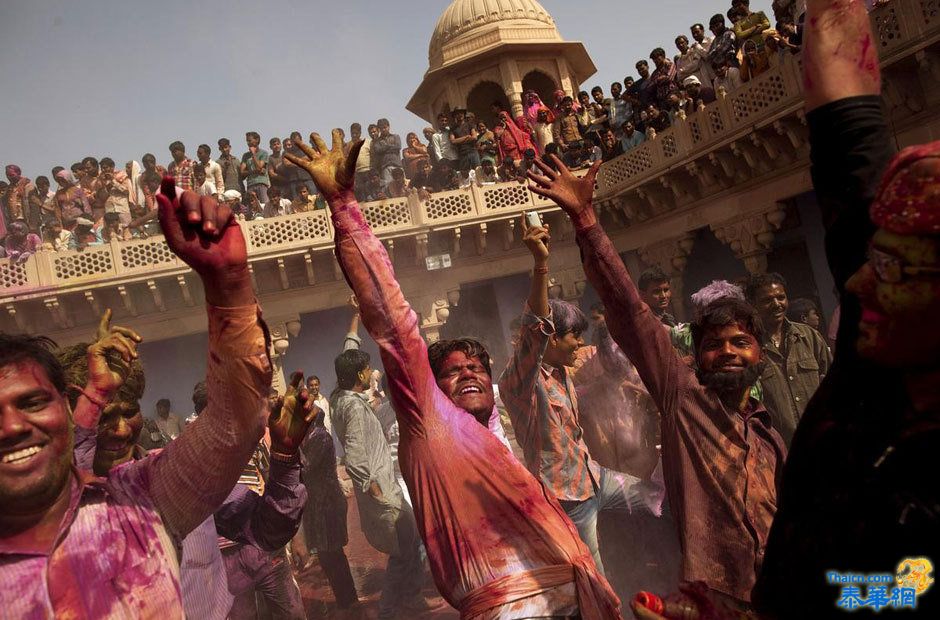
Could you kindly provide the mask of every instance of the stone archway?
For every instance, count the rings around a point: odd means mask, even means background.
[[[491,105],[494,101],[498,101],[506,110],[511,110],[510,103],[503,88],[497,83],[492,81],[482,81],[472,88],[467,97],[466,107],[468,111],[474,113],[478,121],[482,120],[486,123],[487,127],[491,128],[495,126],[497,118],[491,109]]]
[[[535,91],[546,105],[550,107],[554,106],[553,92],[559,88],[551,77],[539,70],[533,70],[526,74],[522,81],[523,94],[529,90]]]

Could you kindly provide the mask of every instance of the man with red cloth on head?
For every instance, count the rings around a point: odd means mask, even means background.
[[[435,583],[446,600],[467,620],[512,620],[537,617],[579,617],[585,620],[620,619],[619,600],[596,567],[588,549],[579,541],[578,532],[550,492],[518,462],[513,455],[486,426],[495,404],[488,355],[480,343],[466,341],[436,345],[431,356],[420,334],[418,318],[402,295],[384,246],[371,232],[353,195],[354,166],[361,141],[344,158],[338,130],[334,130],[331,151],[315,133],[311,137],[318,150],[302,145],[309,159],[286,156],[308,171],[328,202],[336,232],[336,255],[359,302],[363,323],[379,347],[400,429],[399,460],[402,473],[414,503],[415,516],[425,544]]]
[[[864,3],[859,0],[808,0],[805,26],[803,64],[814,187],[827,225],[826,246],[830,267],[841,294],[841,318],[833,366],[799,421],[785,471],[777,515],[768,543],[763,571],[753,594],[760,612],[774,618],[820,617],[821,609],[837,615],[840,588],[829,583],[826,573],[895,573],[904,558],[940,559],[940,487],[937,476],[937,450],[940,445],[940,228],[940,141],[905,149],[892,159],[894,139],[883,116],[877,46]],[[916,598],[916,610],[924,617],[939,617],[940,595],[930,592]],[[861,593],[871,598],[873,586]]]

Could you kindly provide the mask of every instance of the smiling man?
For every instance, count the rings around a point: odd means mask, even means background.
[[[894,155],[895,138],[883,113],[876,39],[864,3],[844,0],[808,0],[803,64],[814,189],[822,210],[830,269],[841,295],[841,315],[834,365],[806,410],[794,438],[763,572],[754,596],[766,616],[780,618],[821,617],[820,609],[835,615],[839,589],[826,582],[826,572],[893,572],[904,557],[940,558],[940,487],[936,473],[937,449],[940,444],[940,200],[940,142],[916,145]],[[940,599],[935,591],[916,598],[919,617],[939,617]]]
[[[183,613],[176,545],[222,504],[262,435],[266,414],[263,397],[272,379],[267,342],[249,277],[244,239],[230,211],[213,200],[188,191],[177,197],[173,180],[166,177],[159,197],[161,226],[170,249],[197,272],[205,285],[209,332],[207,409],[181,436],[157,456],[130,463],[99,478],[72,467],[74,420],[94,420],[108,407],[120,387],[120,379],[91,347],[88,352],[89,379],[79,390],[73,411],[66,398],[67,383],[62,367],[49,349],[49,341],[37,337],[0,335],[0,609],[10,617],[181,617]],[[136,356],[125,335],[119,335],[116,347],[123,364],[130,364]]]
[[[745,293],[748,300],[758,311],[766,331],[766,336],[762,344],[767,365],[760,379],[763,389],[763,401],[771,415],[775,427],[789,446],[798,423],[806,407],[831,365],[831,354],[821,334],[807,325],[790,321],[786,315],[789,307],[785,280],[780,274],[770,273],[751,276],[746,285]]]
[[[595,164],[583,178],[577,178],[557,160],[558,172],[539,161],[544,176],[530,173],[530,189],[560,205],[573,220],[586,274],[606,307],[607,324],[612,337],[633,364],[661,413],[662,458],[668,501],[678,527],[682,554],[682,576],[684,580],[704,582],[713,592],[739,608],[747,608],[775,510],[777,488],[786,451],[781,437],[772,427],[769,414],[760,403],[749,397],[749,391],[762,370],[763,359],[760,343],[764,334],[760,319],[753,307],[738,299],[722,299],[709,306],[692,326],[698,370],[691,370],[673,349],[669,333],[641,296],[617,252],[598,221],[592,205],[593,185],[599,165]]]
[[[359,302],[362,322],[379,347],[389,387],[389,395],[400,426],[399,461],[438,590],[468,620],[512,620],[537,617],[580,617],[586,620],[620,619],[618,599],[596,567],[572,524],[548,490],[518,462],[512,453],[485,425],[493,405],[492,382],[483,349],[472,345],[438,349],[432,355],[421,336],[418,317],[404,298],[383,244],[369,229],[352,192],[358,142],[345,157],[340,149],[338,131],[334,131],[334,148],[329,150],[317,134],[312,136],[317,149],[302,145],[309,159],[291,158],[310,173],[329,205],[336,233],[336,256]]]

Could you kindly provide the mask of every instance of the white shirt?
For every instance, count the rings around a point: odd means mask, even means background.
[[[370,170],[371,166],[371,137],[366,137],[356,162],[355,172],[366,172]]]
[[[210,159],[207,163],[203,164],[207,177],[207,181],[212,183],[220,194],[225,191],[224,182],[221,166],[215,161]]]
[[[719,88],[724,88],[726,93],[730,93],[740,87],[743,83],[740,77],[740,70],[734,67],[729,67],[725,78],[715,77],[713,84],[714,89],[717,95]]]
[[[437,131],[432,137],[431,144],[437,160],[445,159],[455,161],[459,159],[456,150],[453,145],[450,138],[449,131]]]
[[[216,196],[218,193],[217,187],[212,181],[208,179],[196,190],[199,195],[204,196]]]

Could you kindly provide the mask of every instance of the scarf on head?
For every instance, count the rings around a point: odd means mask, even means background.
[[[523,100],[526,102],[524,108],[524,116],[530,123],[534,123],[538,122],[538,111],[545,109],[549,114],[548,124],[554,122],[554,114],[550,108],[543,103],[538,94],[530,90],[523,95]],[[535,101],[529,103],[529,99],[534,97]]]
[[[875,199],[870,208],[870,218],[876,226],[898,235],[940,235],[940,140],[930,143],[908,147],[896,155],[889,165],[883,177]]]
[[[518,120],[524,120],[521,117],[515,122],[510,118],[508,112],[502,111],[499,118],[505,123],[505,130],[510,133],[518,146],[520,153],[524,153],[527,148],[533,148],[530,137],[519,127]]]

